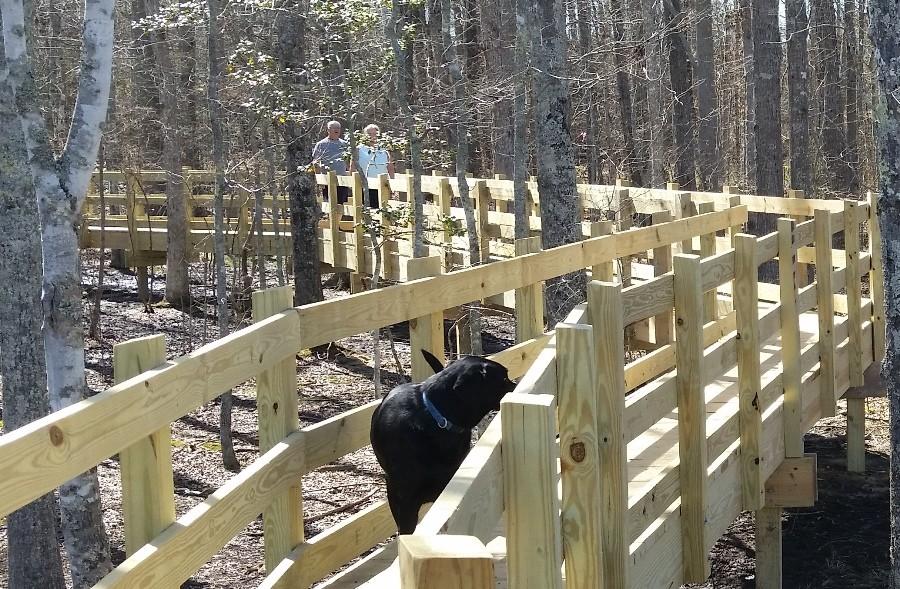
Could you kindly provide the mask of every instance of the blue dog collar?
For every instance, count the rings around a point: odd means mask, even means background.
[[[430,402],[425,392],[422,393],[422,398],[426,408],[433,418],[440,429],[464,433],[466,429],[454,424],[441,414],[439,410]]]

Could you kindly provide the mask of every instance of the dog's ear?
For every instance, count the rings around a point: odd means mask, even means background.
[[[421,349],[422,354],[428,364],[430,365],[434,372],[436,374],[445,368],[439,359],[425,349]]]

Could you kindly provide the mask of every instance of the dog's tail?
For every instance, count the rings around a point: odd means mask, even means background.
[[[421,351],[425,359],[430,366],[433,370],[435,374],[439,372],[444,369],[444,366],[439,359],[432,354],[428,350],[422,349]]]

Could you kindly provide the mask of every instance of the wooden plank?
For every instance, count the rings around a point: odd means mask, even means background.
[[[228,542],[262,512],[265,507],[298,479],[304,469],[304,433],[297,431],[232,478],[205,500],[193,508],[157,536],[152,543],[144,546],[117,567],[94,586],[98,589],[145,587],[177,587],[191,576]]]
[[[295,355],[291,355],[271,368],[259,374],[257,378],[257,405],[259,429],[259,447],[262,455],[299,428],[296,365]],[[302,496],[299,478],[297,484],[289,487],[285,493],[273,500],[263,513],[264,542],[266,570],[270,572],[304,539]],[[252,292],[252,310],[254,322],[260,322],[293,306],[293,286],[286,286]]]
[[[787,457],[776,469],[766,482],[766,506],[783,508],[790,507],[812,507],[817,500],[817,467],[816,454],[808,453],[801,457]]]
[[[450,535],[428,536],[405,535],[398,538],[398,546],[401,589],[493,589],[495,585],[492,554],[479,539],[471,536],[458,536]]]
[[[122,505],[125,528],[125,543],[126,555],[131,555],[175,521],[175,511],[170,426],[166,425],[120,452],[120,465],[122,485]],[[161,334],[130,340],[113,346],[114,379],[117,384],[165,363],[165,337]]]
[[[815,214],[816,244],[816,268],[819,359],[820,366],[819,405],[822,416],[834,416],[836,408],[835,383],[834,301],[832,278],[833,274],[832,261],[832,241],[831,212],[819,210]]]
[[[367,208],[367,190],[364,186],[364,177],[358,172],[353,172],[352,203],[354,212],[353,217],[354,250],[355,254],[354,259],[355,265],[354,269],[359,273],[363,272],[366,266],[366,261],[367,253],[364,246],[365,227],[364,226],[364,207]]]
[[[525,589],[561,589],[562,548],[556,475],[556,464],[559,457],[555,439],[555,401],[553,396],[543,394],[531,395],[514,392],[506,395],[501,402],[503,489],[507,525],[508,581],[510,586]]]
[[[613,281],[614,272],[614,268],[612,260],[596,263],[591,268],[591,275],[593,280],[597,280],[609,282]],[[614,234],[614,221],[598,221],[590,224],[590,236],[593,238]]]
[[[706,322],[717,320],[717,293],[715,288],[704,293],[704,316]],[[716,235],[714,231],[700,236],[700,256],[703,258],[708,258],[716,254]],[[714,203],[709,202],[698,205],[698,210],[699,214],[705,214],[716,211]]]
[[[386,174],[380,174],[378,180],[379,216],[382,227],[382,231],[386,238],[382,246],[382,278],[386,278],[392,276],[396,270],[396,263],[392,254],[395,250],[395,242],[397,238],[393,236],[395,230],[392,225],[392,217],[390,213],[391,207],[389,202],[391,198],[390,177]]]
[[[760,369],[760,334],[758,308],[756,250],[757,239],[751,235],[737,234],[735,238],[736,277],[734,283],[734,297],[736,314],[740,429],[741,449],[741,483],[742,505],[745,510],[759,509],[764,503],[764,479],[762,473],[762,430],[760,394],[762,389]]]
[[[516,342],[520,343],[537,337],[544,332],[543,299],[542,289],[543,281],[539,281],[515,290]],[[541,238],[540,236],[515,240],[515,256],[522,256],[536,253],[541,251]]]
[[[620,232],[630,230],[633,225],[633,216],[636,211],[631,197],[630,192],[627,188],[622,188],[615,191],[615,198],[619,205],[618,214],[618,229]],[[620,282],[626,288],[632,284],[631,267],[632,259],[631,255],[626,255],[619,258],[619,268]]]
[[[342,218],[342,206],[338,201],[338,178],[334,171],[327,172],[327,188],[329,200],[329,234],[331,246],[331,258],[333,267],[337,269],[340,256],[340,222]]]
[[[800,337],[799,314],[797,310],[797,284],[794,231],[795,221],[790,218],[779,218],[777,222],[779,241],[779,274],[780,296],[781,353],[783,369],[782,380],[784,392],[783,409],[785,456],[790,458],[803,457],[802,403],[800,389],[801,382],[800,359]]]
[[[490,240],[488,232],[489,221],[488,220],[490,198],[490,192],[484,180],[478,180],[475,184],[473,190],[475,203],[476,223],[480,253],[480,260],[482,264],[490,262]]]
[[[445,363],[444,349],[443,309],[439,311],[411,319],[410,324],[411,372],[413,382],[421,382],[435,373],[423,356],[420,350],[427,350],[440,360]],[[407,260],[407,276],[412,280],[441,275],[442,257],[434,256],[426,258],[412,258]]]
[[[598,398],[593,329],[589,326],[560,323],[556,326],[557,346],[557,387],[559,403],[558,418],[560,445],[562,498],[561,512],[563,548],[567,583],[580,587],[608,586],[600,580],[604,577],[602,533],[606,532],[608,523],[603,517],[601,495],[606,488],[601,479],[601,465],[598,448],[603,433],[598,428]]]
[[[696,215],[696,206],[691,198],[691,194],[688,192],[682,192],[675,196],[680,212],[680,218],[683,219]],[[692,239],[686,239],[681,242],[679,253],[691,253],[693,250]],[[677,190],[677,186],[673,189]]]
[[[243,329],[202,347],[188,355],[169,362],[108,389],[94,396],[0,437],[0,471],[4,472],[4,482],[0,487],[0,515],[5,515],[41,496],[68,480],[216,397],[226,390],[270,367],[299,348],[299,323],[296,311],[290,311]]]
[[[623,316],[624,325],[629,325],[640,320],[655,316],[663,311],[670,309],[674,306],[674,276],[669,273],[647,281],[636,284],[626,289],[623,293],[623,304],[619,311]]]
[[[658,344],[666,344],[672,342],[673,316],[673,311],[669,310],[655,316],[653,320],[654,342]],[[654,276],[660,276],[671,271],[672,267],[672,247],[670,243],[653,249],[653,258]],[[662,211],[652,214],[651,219],[652,225],[658,225],[672,221],[672,214],[668,211]]]
[[[388,538],[396,532],[396,526],[386,501],[379,501],[364,509],[342,520],[298,546],[269,573],[260,585],[258,589],[288,589],[292,587],[307,587],[344,565],[355,557]]]
[[[756,512],[756,586],[760,589],[782,589],[782,533],[781,518],[783,510],[779,507],[764,507]]]
[[[680,479],[681,495],[682,554],[685,582],[703,582],[709,575],[710,571],[705,542],[705,527],[708,480],[706,471],[708,463],[706,437],[706,406],[702,381],[703,329],[702,313],[703,307],[699,256],[678,254],[674,259],[675,300],[676,383],[677,387]]]
[[[862,355],[862,339],[861,292],[859,258],[860,253],[859,208],[855,201],[844,200],[845,238],[845,248],[847,260],[845,289],[847,293],[848,315],[848,324],[851,353],[849,358],[850,366],[850,386],[860,386],[864,385]]]
[[[808,264],[797,264],[797,285],[799,289],[808,285]],[[805,192],[802,190],[792,189],[787,191],[788,198],[797,199],[805,199]],[[806,216],[802,215],[796,215],[794,218],[797,227],[806,220]],[[801,240],[797,239],[795,240],[798,242]]]
[[[438,189],[436,197],[436,202],[440,217],[437,221],[439,227],[443,226],[444,230],[441,233],[441,240],[446,247],[452,247],[452,232],[449,227],[443,221],[451,216],[451,204],[452,192],[448,178],[442,176],[438,181]],[[445,272],[450,270],[445,267]]]
[[[876,194],[869,192],[867,196],[870,210],[868,222],[869,244],[869,252],[871,259],[871,269],[869,273],[870,295],[873,301],[873,338],[874,362],[880,365],[884,357],[885,351],[886,332],[884,298],[884,280],[882,258],[882,249],[880,227],[877,215],[877,203],[878,199]]]
[[[628,495],[627,444],[625,432],[624,327],[622,309],[623,294],[621,285],[591,281],[588,291],[588,311],[593,331],[593,349],[596,360],[595,383],[592,389],[597,396],[596,430],[599,442],[600,476],[600,494],[602,501],[603,584],[599,586],[613,588],[628,588],[629,543],[627,535]]]

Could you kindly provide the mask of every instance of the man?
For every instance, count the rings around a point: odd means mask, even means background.
[[[347,175],[346,163],[344,158],[349,149],[349,143],[341,138],[342,127],[338,121],[332,120],[327,123],[327,137],[317,142],[312,151],[313,163],[319,173],[326,173],[333,170],[337,175]],[[338,202],[342,204],[349,200],[350,188],[346,186],[338,186]],[[327,199],[328,194],[326,186],[323,193]]]
[[[358,165],[364,176],[371,178],[376,178],[382,174],[388,174],[392,179],[394,176],[394,165],[389,151],[379,144],[380,128],[374,124],[370,124],[363,130],[367,136],[363,143],[357,147]],[[378,190],[369,188],[368,206],[372,208],[379,208]],[[351,172],[354,171],[354,162],[351,162]]]

